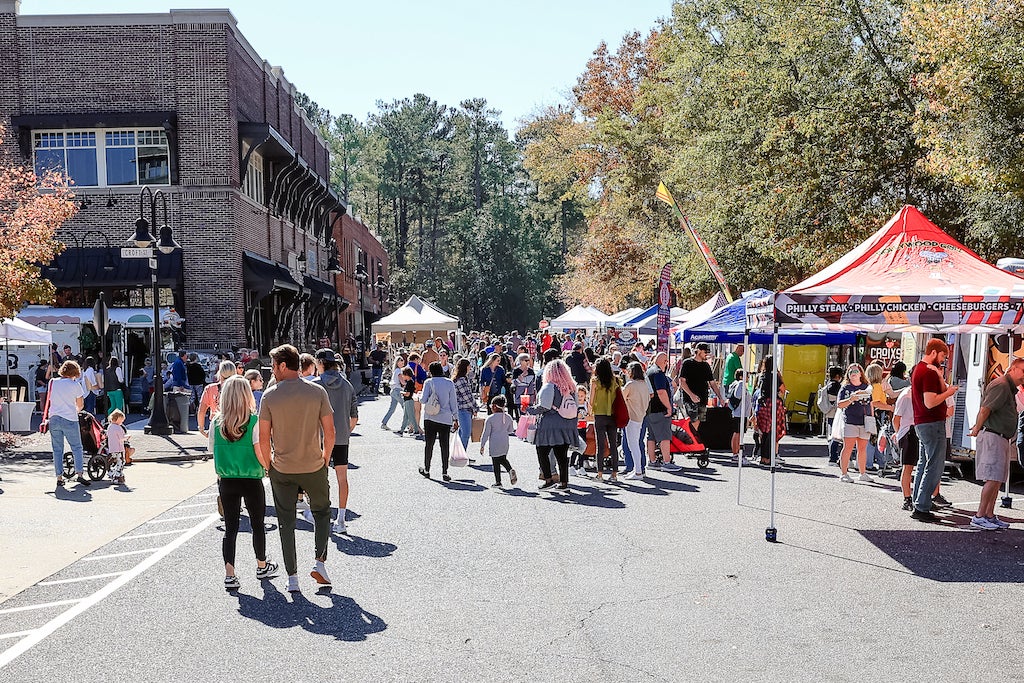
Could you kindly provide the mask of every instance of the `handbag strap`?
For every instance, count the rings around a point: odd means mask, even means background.
[[[48,381],[48,388],[46,394],[46,399],[44,405],[42,419],[45,422],[48,418],[48,414],[50,405],[50,401],[52,393],[53,378]]]

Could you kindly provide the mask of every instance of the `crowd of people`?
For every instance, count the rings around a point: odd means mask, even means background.
[[[460,350],[451,338],[435,338],[416,350],[375,346],[369,356],[375,389],[383,389],[392,399],[379,427],[391,431],[390,421],[402,416],[396,434],[424,441],[421,476],[432,478],[435,449],[440,451],[440,478],[449,482],[453,446],[473,463],[470,442],[479,442],[478,454],[490,456],[495,488],[502,488],[504,474],[514,487],[520,478],[508,458],[512,438],[530,442],[536,451],[539,489],[569,490],[571,476],[641,481],[649,469],[676,471],[671,445],[677,417],[695,437],[712,404],[728,408],[731,415],[731,459],[749,466],[741,445],[747,425],[754,431],[756,465],[785,465],[772,447],[786,432],[785,382],[766,356],[753,378],[743,368],[744,345],[735,345],[725,359],[721,383],[709,361],[710,345],[694,343],[670,369],[670,355],[638,343],[621,348],[615,338],[543,334],[531,337],[472,335]],[[198,425],[213,455],[225,525],[223,548],[226,589],[239,587],[234,552],[243,502],[251,520],[258,579],[274,577],[279,567],[267,559],[262,479],[269,474],[289,590],[298,590],[295,520],[299,513],[314,526],[314,560],[310,574],[318,585],[329,585],[326,548],[330,533],[346,534],[349,443],[358,418],[358,394],[348,379],[345,358],[328,348],[304,355],[288,344],[270,351],[271,379],[264,388],[263,374],[223,359],[213,380],[198,395]],[[898,459],[904,507],[916,521],[938,522],[935,510],[949,506],[939,488],[950,437],[953,397],[959,386],[947,384],[943,370],[949,351],[942,339],[929,340],[922,360],[911,370],[897,362],[888,376],[878,364],[832,367],[818,400],[829,432],[828,462],[838,467],[840,483],[854,483],[849,467],[856,453],[857,482],[873,483],[871,473]],[[1000,483],[1005,480],[1024,402],[1018,390],[1024,380],[1024,359],[1015,359],[1003,377],[988,386],[970,435],[977,437],[977,475],[985,481],[980,506],[970,526],[987,530],[1007,527],[993,510]],[[52,439],[58,486],[63,486],[63,443],[71,444],[77,481],[85,486],[77,413],[94,407],[88,396],[98,384],[108,396],[117,373],[98,372],[93,361],[66,360],[47,384],[44,415]],[[119,452],[113,477],[123,484],[124,411],[111,406],[107,439]],[[187,353],[182,352],[168,370],[169,385],[190,387]],[[332,520],[328,473],[333,470],[338,484],[337,516]],[[391,375],[382,373],[390,358]]]

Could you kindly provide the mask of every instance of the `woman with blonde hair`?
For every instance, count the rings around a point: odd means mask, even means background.
[[[838,397],[837,407],[844,412],[845,424],[843,436],[843,447],[839,462],[841,473],[840,481],[848,483],[853,481],[848,472],[849,461],[855,447],[857,450],[857,463],[860,474],[859,481],[869,483],[875,481],[866,471],[866,457],[869,434],[865,425],[865,418],[871,414],[871,391],[863,376],[863,370],[859,364],[854,363],[848,366]]]
[[[875,429],[873,434],[869,428],[869,443],[868,450],[872,458],[872,463],[867,466],[874,470],[884,469],[886,464],[884,452],[886,447],[885,439],[882,435],[884,426],[892,420],[893,406],[888,403],[884,380],[884,369],[879,363],[871,363],[865,369],[865,377],[871,389],[871,410],[868,414],[874,417]]]
[[[558,467],[558,490],[568,490],[568,452],[571,445],[576,443],[578,438],[577,425],[576,384],[567,365],[561,359],[550,361],[544,368],[536,411],[540,415],[536,431],[535,444],[543,481],[539,488],[546,489],[557,485],[552,470],[550,456],[553,451]]]
[[[251,523],[253,546],[257,562],[256,578],[262,580],[277,575],[278,565],[267,561],[264,517],[266,502],[262,479],[271,463],[262,461],[257,447],[258,435],[255,401],[249,382],[242,376],[235,375],[222,380],[219,392],[219,410],[212,420],[209,438],[209,447],[213,455],[223,513],[225,534],[222,543],[222,552],[225,568],[224,588],[228,590],[239,589],[240,583],[235,573],[235,552],[243,499]]]
[[[204,389],[197,412],[197,428],[204,437],[209,436],[205,427],[207,412],[212,423],[219,409],[219,401],[221,389],[227,379],[238,376],[236,366],[232,360],[224,360],[219,365],[216,383],[208,384]]]

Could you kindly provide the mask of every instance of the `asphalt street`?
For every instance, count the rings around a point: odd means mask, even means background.
[[[286,592],[284,576],[259,583],[248,535],[239,537],[240,592],[224,592],[214,486],[195,494],[0,605],[0,681],[190,680],[461,681],[469,680],[570,681],[983,680],[1024,680],[1014,659],[1024,635],[1021,619],[1024,530],[1024,498],[1005,516],[1013,527],[1001,532],[976,532],[965,527],[980,489],[974,482],[953,481],[943,487],[954,508],[943,525],[923,525],[910,520],[894,482],[840,484],[817,440],[788,439],[783,451],[790,466],[776,475],[778,544],[766,543],[770,472],[743,467],[742,494],[737,504],[737,468],[717,457],[701,472],[691,460],[679,473],[653,472],[645,482],[614,484],[573,478],[571,493],[536,491],[537,460],[530,446],[514,441],[510,459],[520,475],[519,486],[493,491],[490,464],[452,471],[456,481],[441,483],[438,456],[429,482],[418,475],[424,443],[378,429],[387,400],[363,403],[358,437],[353,438],[349,535],[332,537],[329,563],[334,590],[318,590],[308,574],[313,555],[311,527],[299,521],[301,595]],[[276,526],[267,538],[271,558],[281,560]]]

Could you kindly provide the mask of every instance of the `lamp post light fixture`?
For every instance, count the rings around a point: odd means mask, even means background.
[[[327,273],[331,275],[332,286],[337,294],[337,276],[345,272],[341,265],[336,242],[332,237],[329,244],[328,257],[326,268]],[[334,313],[333,336],[335,340],[340,342],[338,335],[340,334],[337,316],[338,312],[335,307]]]
[[[167,195],[159,190],[155,193],[148,187],[144,187],[139,196],[139,217],[135,224],[135,234],[127,241],[140,249],[154,247],[161,253],[166,255],[182,247],[174,240],[169,221]],[[163,381],[160,369],[160,349],[161,345],[159,306],[159,294],[157,282],[157,255],[155,251],[149,258],[151,275],[153,315],[153,339],[151,353],[153,368],[153,406],[149,423],[145,429],[145,433],[166,436],[174,431],[167,419],[163,399]],[[158,203],[162,206],[162,223],[158,231],[159,237],[155,237],[151,231],[151,226],[156,226]],[[150,221],[145,220],[145,212],[147,198],[149,203]]]
[[[369,280],[369,276],[364,266],[361,262],[356,264],[356,270],[354,276],[359,283],[360,321],[360,336],[357,342],[357,350],[359,354],[359,360],[360,368],[366,368],[365,350],[366,346],[364,298],[364,290],[365,286]]]

